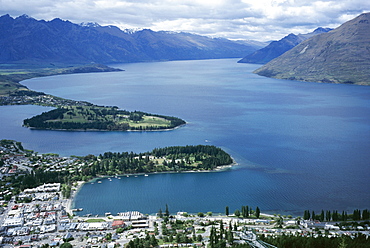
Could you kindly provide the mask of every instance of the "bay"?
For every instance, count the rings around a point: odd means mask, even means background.
[[[68,155],[100,154],[106,151],[120,152],[124,151],[145,152],[154,148],[176,145],[209,144],[221,147],[231,154],[239,165],[227,172],[208,173],[157,174],[146,177],[134,177],[103,181],[102,184],[86,184],[75,198],[75,207],[83,207],[85,213],[99,214],[129,210],[137,210],[147,213],[154,213],[168,204],[171,211],[207,212],[223,212],[227,205],[232,211],[242,205],[259,206],[262,211],[279,213],[302,214],[304,209],[321,210],[348,210],[369,208],[370,114],[370,88],[363,86],[307,83],[266,78],[251,73],[259,65],[237,64],[235,59],[217,60],[179,61],[113,65],[126,71],[120,72],[65,75],[31,79],[23,82],[28,88],[75,100],[84,100],[101,105],[115,105],[121,108],[175,116],[185,119],[189,124],[176,130],[159,132],[62,132],[25,129],[19,125],[24,118],[46,110],[42,107],[30,106],[1,106],[1,126],[7,126],[6,131],[1,131],[1,137],[12,138],[24,142],[26,148],[42,152],[50,152]]]

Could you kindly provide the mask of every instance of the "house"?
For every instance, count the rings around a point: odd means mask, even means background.
[[[122,228],[126,225],[125,224],[123,220],[114,220],[112,224],[112,227],[113,229]]]

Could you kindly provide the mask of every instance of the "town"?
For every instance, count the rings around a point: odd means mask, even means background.
[[[92,215],[78,216],[79,209],[72,209],[73,197],[85,181],[77,181],[69,188],[64,184],[57,182],[45,183],[29,188],[24,185],[19,185],[18,179],[32,174],[35,168],[41,168],[45,171],[54,172],[67,172],[71,174],[86,166],[86,162],[74,157],[60,157],[56,154],[40,154],[30,151],[24,150],[20,142],[3,139],[0,143],[0,175],[1,179],[0,202],[1,207],[0,224],[0,242],[3,247],[60,247],[98,247],[235,247],[278,247],[267,242],[272,238],[289,237],[336,239],[340,242],[351,242],[355,240],[361,240],[365,245],[369,245],[369,223],[366,209],[363,213],[362,218],[346,222],[334,221],[330,218],[326,221],[318,221],[317,219],[265,214],[251,208],[242,208],[242,214],[238,209],[233,213],[229,213],[228,206],[226,213],[189,213],[183,212],[171,213],[166,205],[165,211],[160,210],[156,215],[148,215],[134,210],[120,213],[106,213],[102,215]],[[349,220],[355,216],[348,216]]]

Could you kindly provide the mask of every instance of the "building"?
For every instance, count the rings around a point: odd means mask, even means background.
[[[126,225],[125,224],[123,220],[114,220],[112,224],[112,227],[113,229],[122,228]]]

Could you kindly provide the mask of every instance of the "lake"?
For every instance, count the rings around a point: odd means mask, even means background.
[[[259,65],[237,64],[235,59],[180,61],[112,65],[126,71],[120,72],[65,75],[31,79],[23,82],[28,88],[71,99],[88,101],[100,105],[114,105],[131,111],[135,110],[179,117],[187,121],[187,125],[172,131],[146,132],[79,132],[32,130],[20,127],[23,119],[50,109],[37,106],[1,106],[1,138],[14,139],[23,142],[25,147],[42,153],[51,152],[63,155],[81,155],[128,151],[145,152],[157,147],[205,144],[219,146],[232,155],[239,165],[226,172],[210,173],[157,174],[146,177],[133,177],[109,180],[103,180],[101,184],[85,184],[75,199],[75,207],[84,208],[82,214],[103,214],[107,212],[115,213],[128,210],[136,210],[146,213],[154,213],[168,204],[170,211],[207,212],[224,212],[225,206],[229,206],[231,212],[244,205],[260,208],[262,212],[294,214],[302,215],[304,210],[348,210],[370,208],[369,182],[370,148],[370,87],[363,86],[313,83],[279,80],[259,76],[252,73]]]

